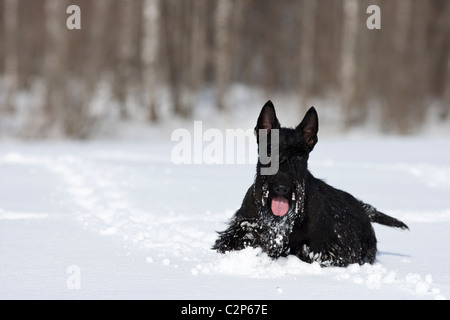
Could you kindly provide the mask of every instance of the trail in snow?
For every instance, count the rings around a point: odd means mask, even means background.
[[[53,146],[3,146],[0,151],[0,172],[9,179],[1,184],[0,221],[26,221],[31,224],[35,221],[48,221],[52,219],[75,219],[80,225],[106,239],[119,239],[146,256],[140,262],[140,272],[149,274],[157,290],[139,292],[142,298],[244,298],[248,299],[261,298],[289,299],[306,298],[346,298],[441,299],[450,297],[450,281],[446,267],[450,261],[447,230],[450,225],[450,206],[446,198],[450,187],[450,167],[444,159],[431,156],[417,160],[400,151],[402,141],[392,142],[388,153],[380,140],[371,144],[355,141],[347,153],[332,153],[337,142],[325,142],[317,154],[311,156],[310,169],[318,178],[327,177],[327,182],[351,193],[387,213],[403,220],[410,225],[411,232],[401,232],[383,227],[376,227],[380,251],[375,265],[353,265],[347,268],[321,268],[315,264],[307,264],[294,257],[272,260],[255,248],[221,255],[209,250],[216,237],[215,231],[223,229],[227,221],[238,207],[246,190],[251,183],[254,171],[253,165],[227,166],[175,166],[170,160],[170,145],[120,145],[96,143],[85,145],[64,144]],[[384,152],[385,157],[374,157],[370,162],[363,156],[365,147],[375,153]],[[430,142],[420,140],[411,145],[417,150]],[[360,153],[350,155],[352,148],[359,148]],[[14,259],[14,257],[2,254],[2,259]],[[30,200],[27,204],[21,203],[24,197]],[[125,289],[128,283],[118,281]],[[450,158],[450,154],[444,153],[444,157]],[[7,239],[10,244],[15,239]]]

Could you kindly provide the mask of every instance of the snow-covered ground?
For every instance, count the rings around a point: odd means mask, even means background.
[[[395,138],[342,136],[319,137],[319,143],[310,158],[310,169],[313,174],[371,204],[388,214],[403,220],[411,229],[407,232],[375,225],[379,251],[375,265],[352,265],[347,268],[324,268],[289,257],[274,261],[254,248],[222,255],[209,249],[216,238],[216,231],[224,230],[227,221],[238,207],[254,176],[254,164],[228,165],[175,165],[170,157],[174,143],[161,141],[45,142],[34,143],[0,142],[0,299],[238,299],[444,299],[450,297],[450,145],[449,138],[429,137]]]

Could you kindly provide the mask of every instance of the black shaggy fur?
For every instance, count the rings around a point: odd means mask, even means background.
[[[356,199],[350,194],[335,188],[312,176],[307,167],[308,157],[318,140],[318,115],[313,107],[307,112],[302,122],[294,129],[280,127],[273,104],[269,101],[264,106],[258,119],[255,130],[265,129],[268,139],[267,150],[259,150],[269,153],[273,149],[270,143],[271,130],[279,129],[279,168],[277,173],[272,175],[261,175],[261,168],[269,166],[258,161],[255,181],[246,193],[241,207],[233,217],[228,228],[220,234],[212,248],[222,253],[232,250],[240,250],[246,247],[259,247],[272,258],[282,257],[292,254],[307,262],[317,262],[324,266],[345,266],[355,263],[361,264],[374,262],[376,257],[377,242],[371,221],[396,228],[409,229],[404,223],[380,212],[371,206]],[[278,216],[273,213],[270,203],[276,197],[282,197],[289,202],[289,210],[284,216]]]

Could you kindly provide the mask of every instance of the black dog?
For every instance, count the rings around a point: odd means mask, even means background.
[[[308,157],[318,140],[318,115],[313,107],[307,112],[302,122],[294,129],[280,127],[273,104],[269,101],[264,106],[257,121],[255,133],[265,133],[266,142],[261,143],[261,138],[257,138],[260,155],[257,166],[257,173],[254,183],[248,190],[241,206],[232,219],[228,229],[220,233],[213,247],[221,253],[232,250],[240,250],[246,247],[260,247],[272,258],[283,257],[292,254],[309,263],[316,261],[322,266],[345,266],[355,263],[361,264],[374,262],[376,257],[376,238],[371,222],[404,229],[409,229],[404,223],[380,212],[371,206],[356,199],[350,194],[332,187],[320,180],[313,177],[307,167]],[[268,169],[269,164],[261,159],[261,154],[274,155],[278,152],[278,170],[272,175],[261,175],[261,169]],[[276,132],[279,140],[271,143],[272,137]]]

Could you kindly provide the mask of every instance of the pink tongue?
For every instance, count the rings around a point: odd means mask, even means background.
[[[288,212],[289,208],[289,203],[287,199],[283,197],[280,196],[272,199],[271,208],[274,215],[279,216],[283,216]]]

